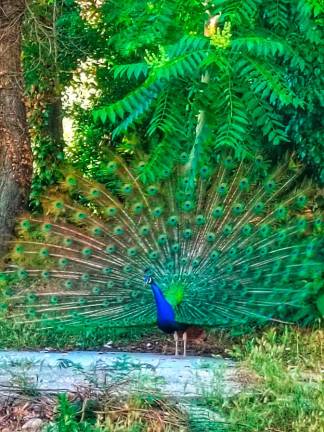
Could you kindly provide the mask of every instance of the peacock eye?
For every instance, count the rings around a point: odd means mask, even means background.
[[[200,171],[200,173],[203,177],[209,174],[209,170],[208,166],[203,166]]]
[[[21,228],[26,229],[24,230],[29,230],[31,228],[31,224],[29,220],[24,220],[22,221],[21,222]]]
[[[54,207],[57,209],[62,209],[64,207],[64,203],[61,201],[57,201],[54,203]]]
[[[260,156],[257,156],[255,160],[257,164],[258,162],[259,164],[262,163],[263,159],[263,157],[259,155]]]
[[[183,163],[187,162],[188,158],[188,157],[187,153],[181,153],[180,158],[180,162]]]
[[[127,194],[131,193],[133,190],[133,188],[131,184],[125,184],[124,186],[123,184],[122,191],[123,192]]]

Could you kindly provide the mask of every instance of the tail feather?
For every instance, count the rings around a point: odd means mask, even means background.
[[[12,261],[0,275],[0,279],[12,286],[3,293],[3,312],[21,322],[42,322],[42,326],[67,325],[75,326],[82,324],[121,326],[154,323],[155,309],[150,289],[143,282],[144,269],[149,268],[163,290],[178,280],[185,287],[183,301],[177,308],[177,321],[198,325],[231,326],[286,319],[288,309],[293,320],[294,313],[306,307],[307,297],[303,288],[308,281],[321,277],[320,236],[323,225],[320,216],[313,212],[313,187],[309,181],[300,182],[300,173],[297,169],[289,170],[289,163],[279,167],[268,177],[265,172],[263,159],[258,158],[253,162],[242,162],[237,166],[229,156],[213,171],[209,166],[202,166],[194,184],[181,165],[173,173],[161,172],[163,179],[155,184],[145,184],[140,178],[144,162],[137,162],[130,168],[117,156],[106,166],[110,177],[109,187],[69,171],[59,189],[53,190],[43,199],[44,217],[24,216],[20,222],[17,240],[12,241]],[[32,293],[33,285],[24,289],[25,279],[42,280]]]

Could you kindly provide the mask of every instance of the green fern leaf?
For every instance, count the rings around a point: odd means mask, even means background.
[[[148,75],[149,68],[147,64],[145,63],[135,63],[131,64],[119,65],[113,67],[114,77],[115,79],[119,78],[123,78],[126,75],[128,79],[134,78],[133,77],[137,80],[140,76],[145,77]]]

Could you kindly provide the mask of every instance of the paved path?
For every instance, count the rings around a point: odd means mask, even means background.
[[[235,364],[229,359],[189,356],[185,358],[154,354],[136,353],[102,353],[90,351],[61,353],[57,352],[28,352],[0,351],[0,393],[8,392],[9,387],[29,386],[46,391],[71,390],[90,383],[95,386],[113,383],[124,382],[122,389],[127,391],[131,388],[154,388],[165,395],[189,399],[219,389],[224,394],[232,394],[239,391],[239,385],[235,378]]]

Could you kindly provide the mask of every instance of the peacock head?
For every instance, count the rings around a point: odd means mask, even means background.
[[[153,280],[150,269],[146,269],[144,272],[144,283],[150,285],[153,283]]]

